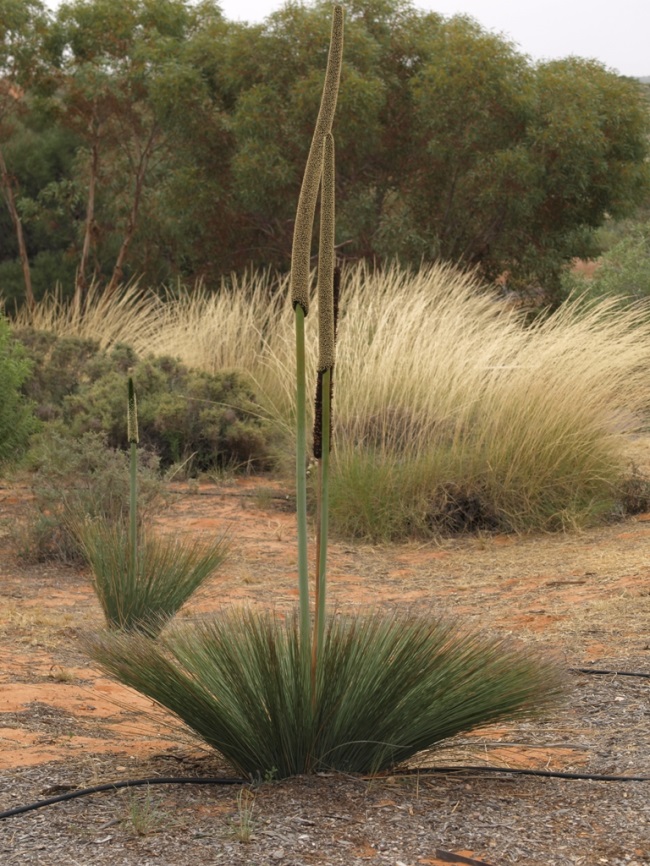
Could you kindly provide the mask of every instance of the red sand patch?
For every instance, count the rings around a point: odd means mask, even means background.
[[[335,541],[331,546],[329,565],[329,601],[342,612],[379,605],[461,616],[471,624],[521,636],[582,663],[650,649],[642,625],[650,612],[650,515],[576,536],[500,536],[382,547]],[[193,751],[202,748],[161,711],[153,712],[151,702],[102,676],[87,664],[78,644],[77,629],[100,627],[102,617],[85,575],[60,567],[22,570],[5,550],[0,556],[0,767],[9,768],[108,752],[140,757],[177,748]],[[261,494],[259,480],[247,479],[228,486],[202,485],[197,492],[176,484],[173,505],[156,521],[159,531],[183,535],[229,533],[234,548],[228,564],[180,617],[232,605],[272,606],[279,611],[294,609],[297,597],[295,516],[286,509],[286,498],[280,485],[265,485]],[[489,728],[474,735],[485,740],[485,758],[509,766],[559,769],[582,764],[585,756],[575,749],[518,745],[510,730]],[[0,510],[10,515],[18,497],[6,494],[0,501]],[[369,851],[355,855],[364,860],[375,856]]]

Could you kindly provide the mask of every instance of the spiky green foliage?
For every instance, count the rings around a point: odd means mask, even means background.
[[[164,625],[222,564],[227,555],[228,545],[224,537],[220,537],[207,543],[199,539],[188,543],[162,537],[154,537],[141,532],[136,547],[130,544],[129,533],[123,523],[105,520],[96,520],[75,526],[79,539],[90,566],[93,586],[104,613],[109,628],[141,632],[155,637]],[[133,560],[133,551],[137,550],[135,564]]]
[[[243,773],[258,777],[273,769],[282,777],[329,768],[349,772],[376,772],[400,764],[454,734],[494,721],[531,715],[556,700],[562,689],[559,671],[552,663],[535,660],[521,647],[428,616],[372,614],[348,618],[341,616],[329,620],[319,667],[314,702],[303,662],[299,627],[295,619],[280,620],[250,612],[225,614],[206,621],[170,630],[155,642],[140,636],[105,634],[92,639],[88,648],[94,660],[111,675],[169,709]]]

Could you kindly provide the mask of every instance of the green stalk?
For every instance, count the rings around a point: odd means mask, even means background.
[[[301,640],[307,665],[310,657],[310,616],[307,531],[306,412],[305,334],[305,313],[301,305],[297,304],[295,308],[297,394],[296,401],[296,492],[298,547],[298,567]]]
[[[324,142],[331,129],[337,101],[342,63],[344,10],[339,4],[333,6],[333,14],[330,44],[320,107],[303,177],[295,218],[291,264],[291,295],[296,325],[297,411],[296,486],[298,534],[298,567],[301,643],[305,654],[306,672],[309,676],[311,648],[308,559],[307,544],[306,447],[306,398],[304,321],[309,309],[310,254],[316,205],[321,178]]]
[[[127,433],[130,446],[130,500],[129,515],[130,527],[129,538],[131,554],[130,566],[132,579],[135,579],[137,572],[137,554],[138,550],[137,527],[137,447],[139,439],[136,396],[132,378],[128,379],[127,428]]]

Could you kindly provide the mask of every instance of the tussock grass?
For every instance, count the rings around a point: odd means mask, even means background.
[[[154,637],[185,603],[223,563],[228,553],[228,542],[222,537],[208,542],[198,539],[186,542],[140,533],[137,547],[132,546],[126,526],[118,521],[96,520],[77,524],[74,528],[90,565],[92,584],[109,628],[143,633]]]
[[[239,771],[256,778],[281,777],[327,769],[349,772],[375,772],[395,766],[452,735],[491,722],[536,714],[556,702],[563,689],[558,667],[501,638],[489,637],[428,616],[387,615],[384,611],[351,618],[329,617],[319,663],[314,698],[304,658],[297,617],[283,621],[253,612],[232,612],[189,626],[170,629],[155,642],[140,635],[106,633],[86,640],[91,657],[107,672],[173,712],[211,746],[220,751]]]
[[[558,312],[529,327],[480,285],[476,278],[447,266],[429,266],[415,273],[394,267],[376,273],[362,265],[344,271],[338,332],[333,469],[330,485],[331,523],[336,532],[381,540],[475,529],[550,530],[587,524],[612,509],[626,464],[624,434],[634,430],[647,406],[650,327],[638,310],[621,311],[607,300],[589,307],[569,300]],[[250,273],[213,294],[204,289],[172,296],[164,303],[131,287],[120,297],[113,321],[123,320],[123,328],[102,328],[102,334],[157,353],[176,355],[189,364],[214,372],[226,368],[244,369],[253,379],[264,412],[289,432],[295,420],[293,316],[287,281]],[[307,382],[315,381],[317,314],[306,318]],[[62,315],[60,325],[53,314],[47,327],[57,330],[76,318]],[[102,326],[113,314],[102,313]]]
[[[66,299],[60,289],[48,294],[31,310],[20,308],[12,319],[17,328],[30,328],[54,333],[61,337],[74,337],[96,340],[102,349],[109,349],[119,343],[127,343],[138,353],[157,352],[157,336],[160,323],[165,314],[165,307],[162,299],[153,292],[140,288],[135,281],[108,295],[99,284],[93,283],[88,289],[84,303],[80,304],[76,299]]]

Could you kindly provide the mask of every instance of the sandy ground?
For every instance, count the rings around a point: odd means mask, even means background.
[[[436,543],[377,546],[335,541],[330,548],[330,601],[340,611],[375,605],[388,607],[424,607],[533,642],[568,666],[650,671],[650,513],[579,534],[548,536],[485,535]],[[24,566],[14,557],[10,527],[20,514],[25,491],[1,489],[0,514],[6,529],[0,552],[0,771],[9,782],[75,772],[85,784],[116,778],[174,771],[178,762],[214,761],[199,741],[148,700],[107,679],[88,662],[79,648],[79,632],[102,627],[101,614],[84,571],[54,565]],[[228,532],[234,549],[227,566],[180,615],[187,617],[226,605],[272,606],[279,610],[292,608],[297,600],[295,517],[281,484],[248,478],[230,483],[174,486],[171,505],[157,518],[158,531],[185,534]],[[617,731],[603,727],[603,742],[594,747],[594,723],[585,707],[563,709],[557,718],[538,726],[489,727],[450,745],[436,760],[517,767],[648,773],[647,729],[637,749],[630,727],[614,749]],[[383,857],[380,846],[369,844],[351,859],[299,860],[295,863],[403,863]],[[632,832],[631,856],[620,864],[650,862],[650,840]],[[273,863],[272,851],[260,858],[233,848],[232,863]],[[535,854],[531,859],[487,861],[531,864],[575,862]],[[483,850],[479,841],[453,850],[476,856]],[[120,863],[178,862],[174,860],[145,860],[141,854]],[[418,863],[462,862],[431,857],[411,860]],[[617,750],[625,758],[623,766],[606,757]],[[39,795],[50,790],[46,784],[33,782]],[[619,864],[606,856],[597,862]],[[46,858],[34,863],[65,862]]]

